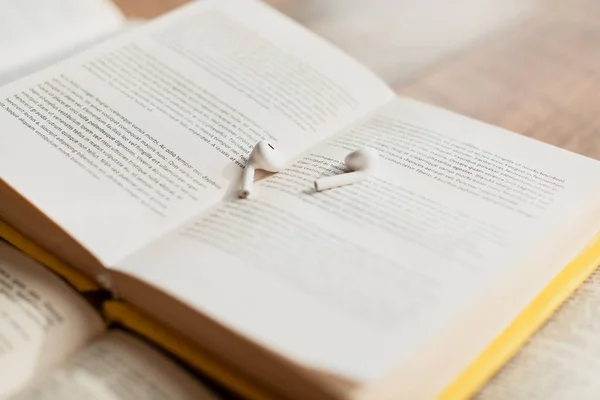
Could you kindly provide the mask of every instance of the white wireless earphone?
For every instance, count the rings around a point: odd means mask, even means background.
[[[314,181],[314,187],[316,191],[321,191],[336,187],[358,182],[370,176],[378,164],[379,155],[375,149],[365,147],[349,154],[345,159],[345,166],[353,172],[344,173],[344,174],[326,177]]]
[[[321,191],[336,187],[358,182],[366,178],[372,174],[378,163],[379,155],[373,148],[365,147],[349,154],[345,159],[345,165],[351,172],[346,173],[339,175],[322,178],[314,181],[314,187],[316,191]],[[239,194],[239,198],[247,198],[251,195],[255,172],[258,168],[269,172],[278,172],[284,168],[285,162],[281,154],[268,141],[262,140],[257,143],[250,154],[242,176],[242,182]]]
[[[239,193],[239,198],[246,198],[250,196],[253,184],[255,170],[259,169],[271,172],[277,172],[283,169],[285,163],[281,154],[276,150],[274,146],[267,141],[263,140],[257,143],[250,154],[242,176],[242,184]]]

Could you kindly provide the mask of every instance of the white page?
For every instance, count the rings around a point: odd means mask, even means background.
[[[552,318],[486,386],[474,399],[481,400],[518,399],[546,399],[550,400],[567,399],[590,400],[599,398],[600,392],[600,383],[597,378],[600,371],[600,271],[596,271],[555,314]]]
[[[581,215],[570,210],[591,214],[592,204],[600,193],[600,163],[411,100],[397,100],[354,128],[313,149],[295,164],[261,183],[259,198],[223,203],[120,264],[120,270],[148,282],[261,343],[303,363],[361,380],[373,379],[414,356],[415,352],[484,296],[507,295],[494,289],[519,276],[514,288],[539,289],[528,279],[539,274],[536,283],[543,286],[592,236],[591,228],[581,226]],[[533,171],[561,184],[524,201],[509,205],[523,194],[513,186],[515,195],[484,197],[478,188],[469,193],[459,188],[456,172],[453,187],[434,178],[442,173],[426,175],[404,166],[420,157],[440,157],[437,150],[446,147],[449,166],[463,152],[471,151],[470,158],[480,157],[483,164],[498,163],[501,157],[515,169],[505,181],[515,185],[515,171]],[[344,155],[366,143],[381,151],[381,164],[373,177],[361,183],[320,193],[312,193],[312,180],[318,176],[341,172]],[[553,251],[545,251],[553,265],[523,263],[546,244],[562,250],[556,258]],[[497,320],[486,324],[482,342],[516,314],[507,301],[508,319],[500,312]],[[557,246],[557,237],[549,233],[573,232]],[[522,182],[533,189],[532,176]]]
[[[258,1],[199,1],[69,61],[0,90],[0,177],[38,207],[106,264],[111,264],[235,189],[247,155],[257,140],[268,137],[285,155],[293,156],[389,100],[392,94],[386,86],[356,62]]]
[[[114,330],[84,348],[49,374],[37,384],[10,399],[32,400],[90,399],[107,400],[160,400],[164,399],[179,400],[216,400],[216,396],[181,368],[144,342],[119,330]]]
[[[16,392],[72,354],[103,331],[104,324],[99,314],[77,293],[56,275],[6,243],[0,240],[0,398]]]
[[[114,4],[109,0],[0,0],[0,85],[10,79],[16,77],[21,69],[27,70],[29,65],[44,59],[51,59],[54,55],[63,53],[82,44],[113,32],[120,28],[124,22],[124,18]]]

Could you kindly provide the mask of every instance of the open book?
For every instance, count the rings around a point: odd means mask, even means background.
[[[373,399],[464,397],[476,392],[596,267],[600,250],[596,235],[600,226],[600,162],[407,98],[400,98],[360,64],[258,1],[206,0],[183,7],[139,29],[119,36],[71,59],[0,89],[0,219],[5,220],[4,236],[33,255],[50,253],[59,260],[55,270],[74,270],[109,290],[115,297],[104,306],[106,316],[158,342],[208,374],[250,398]],[[260,139],[269,139],[287,158],[287,168],[278,174],[258,176],[254,198],[236,199],[241,172],[251,148]],[[344,156],[363,145],[378,150],[381,163],[372,178],[357,184],[317,193],[311,189],[314,178],[342,173]]]
[[[139,339],[117,329],[107,330],[100,314],[81,296],[60,278],[53,273],[4,242],[0,242],[0,399],[87,399],[92,398],[115,399],[148,398],[177,399],[217,399],[203,385],[166,357]]]

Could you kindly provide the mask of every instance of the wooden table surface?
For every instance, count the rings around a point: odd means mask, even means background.
[[[600,160],[600,2],[593,0],[548,1],[529,18],[521,23],[509,28],[424,72],[407,84],[397,88],[399,93],[447,108],[476,118]]]
[[[413,76],[410,80],[394,86],[398,93],[440,106],[547,142],[600,160],[600,0],[548,0],[539,2],[527,18],[484,37],[477,42]],[[183,4],[185,0],[114,0],[128,17],[151,18]],[[279,0],[271,0],[280,9]]]

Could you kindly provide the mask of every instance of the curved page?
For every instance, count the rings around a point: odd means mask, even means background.
[[[59,277],[52,272],[4,242],[0,240],[0,397],[17,391],[59,363],[102,332],[105,327],[99,314],[79,295]]]

